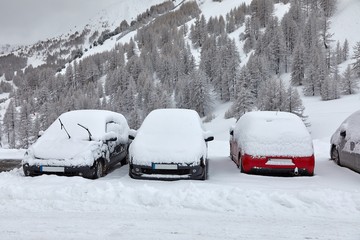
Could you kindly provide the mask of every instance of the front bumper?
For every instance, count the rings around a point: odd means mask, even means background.
[[[136,165],[129,163],[129,177],[136,179],[149,179],[168,180],[191,179],[199,179],[204,180],[206,179],[207,169],[206,170],[207,165],[186,166],[182,166],[178,165],[176,169],[157,169],[152,166]]]
[[[36,176],[44,174],[52,174],[68,176],[82,176],[87,178],[91,178],[95,175],[95,170],[94,166],[58,166],[36,165],[30,165],[26,163],[24,164],[23,165],[23,169],[25,176]]]

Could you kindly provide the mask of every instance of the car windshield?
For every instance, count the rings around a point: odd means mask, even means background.
[[[197,115],[190,111],[178,109],[167,109],[165,110],[158,110],[151,113],[145,120],[141,128],[141,133],[148,135],[155,135],[177,136],[184,135],[189,136],[202,134],[202,130],[200,122]]]
[[[74,139],[87,140],[102,137],[105,133],[105,121],[103,116],[95,114],[93,111],[76,111],[68,112],[63,114],[56,120],[50,126],[45,132],[41,138],[56,139],[70,139],[68,138]]]

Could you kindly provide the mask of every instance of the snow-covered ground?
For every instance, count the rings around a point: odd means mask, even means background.
[[[360,239],[360,192],[359,188],[360,174],[347,169],[339,167],[329,160],[329,138],[331,134],[346,116],[360,107],[360,95],[355,95],[332,102],[323,102],[316,98],[306,98],[304,102],[312,124],[311,128],[314,141],[316,164],[314,177],[273,177],[241,174],[229,157],[228,130],[235,121],[234,119],[224,120],[223,116],[230,103],[217,106],[215,113],[216,117],[211,123],[206,123],[206,127],[214,133],[216,140],[209,143],[210,172],[208,181],[179,181],[171,182],[134,180],[128,177],[128,166],[117,168],[102,179],[90,180],[78,177],[42,176],[30,178],[24,177],[21,169],[0,173],[0,239],[92,239],[96,238],[107,239],[325,239]]]

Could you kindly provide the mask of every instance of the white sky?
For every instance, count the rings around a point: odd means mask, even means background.
[[[56,36],[67,32],[77,26],[79,27],[87,24],[89,19],[93,17],[102,9],[106,8],[114,2],[118,2],[123,0],[63,0],[59,1],[55,0],[0,0],[0,44],[29,44],[44,39]]]

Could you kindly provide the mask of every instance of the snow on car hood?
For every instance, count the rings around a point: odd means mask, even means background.
[[[135,140],[131,143],[129,151],[133,164],[146,165],[151,165],[151,163],[178,163],[183,164],[190,163],[199,164],[201,157],[206,158],[207,150],[200,118],[196,112],[192,110],[180,109],[159,109],[151,112],[146,118],[137,133]]]
[[[283,156],[304,157],[313,155],[313,146],[311,137],[305,126],[299,117],[291,113],[283,112],[260,111],[258,112],[250,112],[243,115],[236,124],[234,132],[234,136],[239,144],[241,149],[243,149],[245,153],[255,156]]]
[[[63,139],[59,140],[54,138],[53,140],[45,141],[40,144],[34,145],[31,149],[35,158],[46,159],[71,159],[75,158],[82,153],[96,148],[99,146],[99,142],[90,141],[75,139]]]
[[[40,161],[47,160],[47,164],[56,163],[56,161],[61,161],[63,165],[92,165],[93,161],[105,154],[108,150],[106,144],[104,144],[103,139],[106,135],[106,123],[117,122],[119,127],[110,129],[113,135],[117,137],[117,142],[124,143],[128,141],[128,134],[129,128],[125,119],[121,114],[102,110],[79,110],[64,113],[56,119],[44,133],[28,150],[24,160],[30,164],[40,164]],[[80,124],[89,129],[92,136],[90,141],[89,137],[89,133],[82,127],[77,124]],[[61,126],[60,119],[63,124]]]

